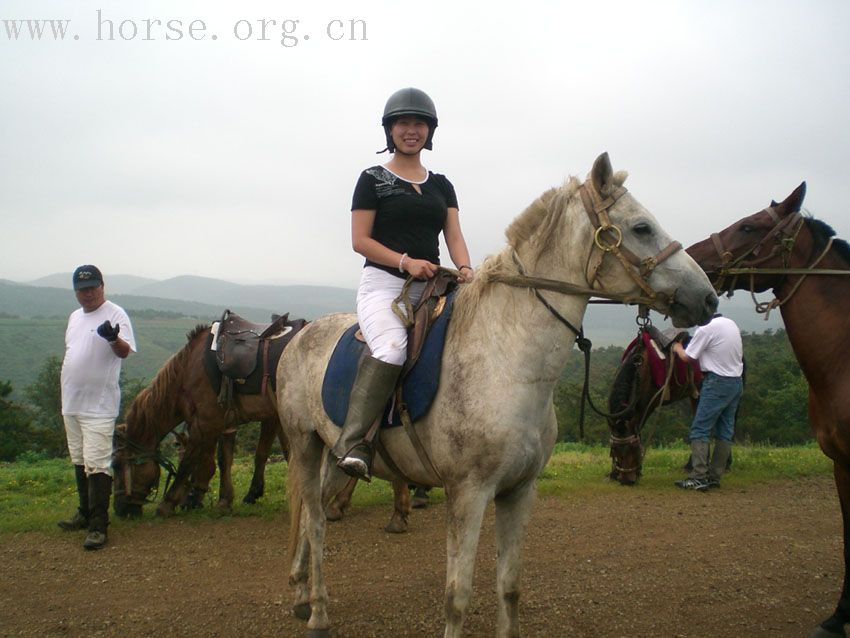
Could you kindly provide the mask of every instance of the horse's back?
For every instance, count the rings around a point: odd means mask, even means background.
[[[321,400],[321,386],[327,364],[336,345],[344,331],[357,321],[356,315],[349,313],[338,313],[324,316],[310,323],[297,334],[287,346],[282,355],[277,369],[278,399],[278,409],[283,423],[299,423],[298,427],[316,429],[322,419],[327,420]],[[305,423],[304,416],[309,417],[310,424]]]

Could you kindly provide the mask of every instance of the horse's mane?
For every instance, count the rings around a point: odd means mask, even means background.
[[[180,381],[185,373],[193,342],[200,335],[210,330],[210,324],[197,324],[187,335],[187,342],[182,349],[170,357],[149,383],[137,396],[126,413],[127,435],[135,434],[136,437],[144,437],[156,431],[157,426],[161,421],[171,422],[174,417],[178,393],[181,386]]]
[[[513,261],[512,252],[525,242],[538,242],[541,252],[549,250],[552,243],[558,240],[558,233],[553,232],[559,220],[560,213],[577,193],[582,183],[574,176],[570,176],[562,186],[549,189],[537,198],[521,213],[512,221],[505,231],[508,246],[499,253],[487,257],[477,271],[474,281],[463,286],[458,293],[453,313],[455,324],[465,324],[472,316],[482,296],[490,287],[492,275],[498,273],[516,274],[516,266]],[[628,174],[624,170],[614,173],[612,183],[607,185],[602,192],[603,197],[624,183]]]
[[[832,227],[823,221],[810,217],[806,217],[805,222],[812,236],[814,243],[814,253],[819,254],[825,247],[830,238],[834,238],[836,233]],[[833,239],[832,247],[842,259],[850,264],[850,245],[847,241],[840,239]]]

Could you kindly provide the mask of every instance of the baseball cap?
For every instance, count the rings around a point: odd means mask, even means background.
[[[101,271],[95,265],[82,265],[75,269],[72,277],[73,287],[75,291],[98,286],[103,285],[103,279]]]

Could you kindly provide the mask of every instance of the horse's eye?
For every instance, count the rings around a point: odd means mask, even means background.
[[[652,233],[652,229],[650,225],[646,222],[642,222],[637,224],[633,228],[633,232],[637,235],[649,235]]]
[[[740,231],[747,234],[751,233],[755,231],[755,227],[753,225],[749,224],[744,224],[740,227]]]

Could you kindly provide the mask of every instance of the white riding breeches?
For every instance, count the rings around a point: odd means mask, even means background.
[[[63,415],[70,457],[73,464],[84,466],[87,475],[98,473],[105,473],[112,476],[111,459],[112,461],[113,437],[116,418],[88,417],[76,415]]]
[[[377,268],[368,266],[363,269],[357,296],[357,315],[361,330],[374,358],[395,365],[402,365],[406,359],[407,339],[407,331],[401,319],[393,312],[391,305],[401,292],[406,281]],[[411,303],[417,303],[427,282],[417,280],[410,287]]]

